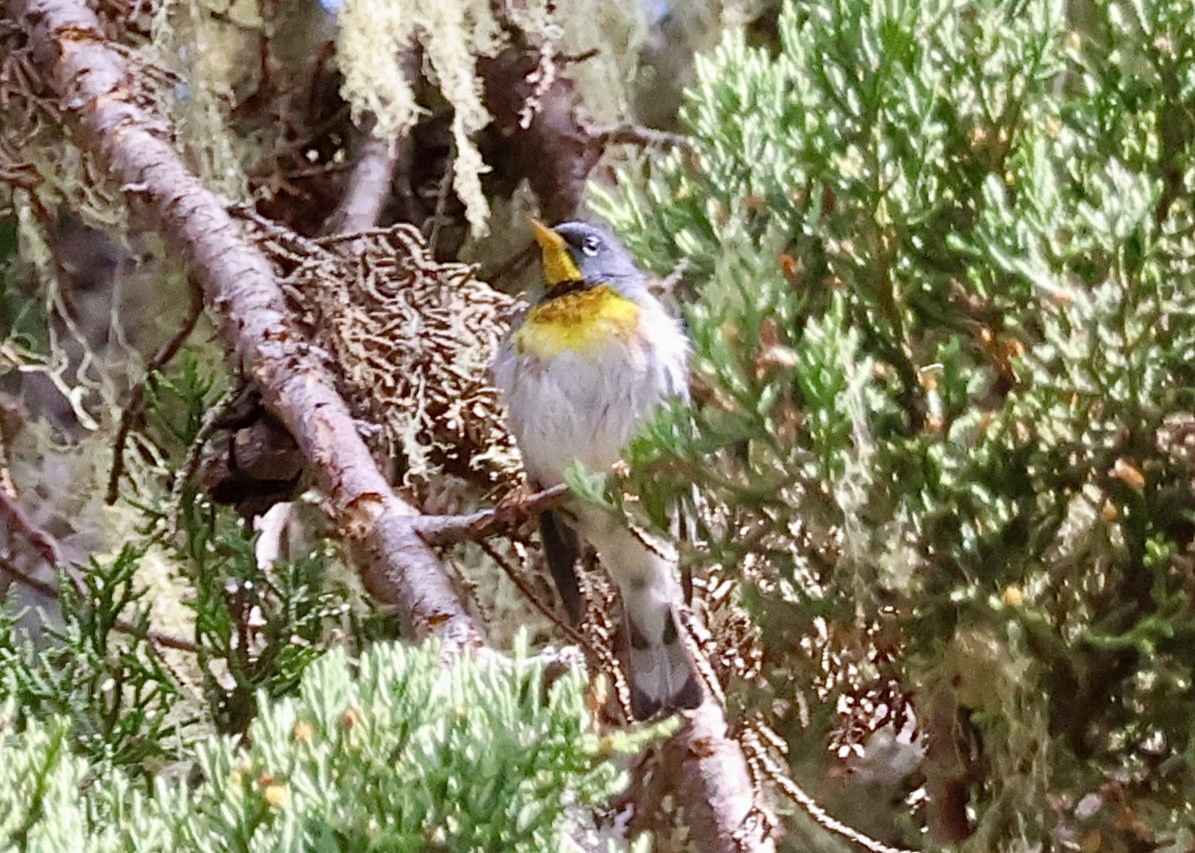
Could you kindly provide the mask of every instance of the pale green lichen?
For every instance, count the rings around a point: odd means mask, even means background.
[[[341,9],[338,39],[338,50],[345,79],[343,94],[357,113],[372,113],[377,122],[377,132],[389,137],[397,137],[409,131],[423,111],[419,106],[406,71],[402,52],[414,44],[416,17],[400,3],[387,0],[351,0]]]
[[[234,132],[230,125],[229,108],[235,101],[235,92],[249,74],[256,73],[256,65],[243,62],[247,51],[254,50],[262,23],[257,4],[246,1],[202,3],[161,0],[154,5],[150,39],[142,49],[152,63],[173,69],[185,83],[159,92],[158,110],[171,117],[180,141],[189,154],[192,165],[211,188],[234,199],[248,196],[246,165],[257,160],[259,144]],[[210,11],[218,11],[222,16],[213,16]]]
[[[631,88],[641,70],[640,63],[641,51],[650,33],[640,4],[602,0],[562,0],[555,5],[560,34],[556,42],[562,52],[575,56],[597,51],[583,62],[569,64],[566,73],[580,91],[586,109],[597,122],[610,123],[629,120],[632,111],[629,103]]]
[[[479,184],[484,165],[471,136],[487,124],[490,118],[482,103],[482,90],[475,66],[476,54],[492,54],[497,46],[496,25],[485,3],[406,3],[394,0],[349,0],[340,16],[339,50],[345,78],[343,93],[358,115],[367,111],[376,117],[378,132],[392,139],[408,133],[422,112],[405,69],[403,52],[417,43],[426,53],[426,68],[433,82],[453,107],[454,189],[465,204],[467,217],[474,232],[484,232],[488,208]]]
[[[476,67],[477,57],[494,56],[506,44],[487,0],[458,0],[454,2],[426,3],[415,0],[349,0],[341,11],[338,50],[345,81],[341,91],[359,120],[366,113],[375,116],[377,132],[393,140],[409,132],[426,109],[418,103],[403,53],[418,46],[424,55],[424,73],[453,109],[451,128],[454,149],[453,188],[465,206],[467,219],[475,236],[488,231],[489,207],[481,186],[481,176],[487,169],[473,137],[491,121],[484,104],[483,86]],[[521,12],[516,21],[522,25],[548,28],[549,14],[545,3],[537,1]]]

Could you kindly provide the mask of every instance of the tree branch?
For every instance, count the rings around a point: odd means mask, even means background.
[[[331,234],[346,234],[365,230],[374,226],[390,193],[392,177],[399,158],[400,142],[391,142],[376,134],[371,125],[359,149],[357,162],[350,174],[345,194],[336,210],[325,225],[326,231]]]
[[[174,239],[203,286],[208,308],[224,341],[262,390],[264,402],[291,432],[311,468],[340,537],[355,560],[368,590],[379,600],[396,605],[415,636],[438,635],[454,646],[481,644],[481,631],[464,609],[438,559],[417,534],[412,522],[418,511],[394,495],[355,429],[351,413],[290,315],[270,262],[244,236],[218,199],[184,165],[162,121],[146,112],[132,87],[135,79],[121,51],[107,40],[93,11],[78,0],[17,0],[17,18],[29,36],[37,63],[58,98],[64,114],[76,127],[76,138],[108,171],[132,205],[144,204],[163,232]]]
[[[786,770],[770,755],[756,732],[746,730],[741,737],[745,752],[763,775],[775,784],[783,795],[797,805],[821,827],[846,839],[869,853],[916,853],[912,850],[887,845],[845,824],[828,814],[814,798],[806,792],[791,778]]]
[[[548,489],[501,503],[495,507],[464,515],[433,516],[424,514],[414,522],[418,534],[430,545],[444,546],[463,541],[483,540],[517,525],[527,517],[559,505],[570,491],[566,483]]]
[[[684,714],[686,723],[664,746],[666,766],[679,768],[673,780],[697,849],[729,853],[736,851],[766,851],[774,849],[767,823],[757,811],[755,804],[755,788],[741,745],[729,736],[724,711],[716,702],[707,700],[701,707]]]

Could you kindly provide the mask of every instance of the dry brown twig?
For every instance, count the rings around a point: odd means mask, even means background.
[[[464,541],[480,541],[516,527],[526,519],[540,512],[559,506],[570,493],[569,487],[564,483],[539,492],[516,496],[500,503],[495,507],[464,515],[423,515],[413,523],[421,537],[430,545],[444,546]]]
[[[586,129],[595,145],[601,148],[611,145],[624,144],[645,147],[675,147],[688,148],[693,145],[693,141],[685,135],[628,123],[609,125],[591,125]]]
[[[195,643],[181,637],[154,629],[146,629],[124,619],[118,619],[115,624],[116,631],[133,636],[143,635],[154,646],[192,653],[198,651]],[[59,598],[59,588],[54,584],[37,578],[20,569],[9,559],[0,556],[0,570],[22,585],[50,598]]]
[[[123,452],[134,421],[142,410],[148,382],[153,381],[154,374],[162,370],[176,355],[190,336],[203,313],[204,306],[201,291],[196,287],[191,287],[192,303],[182,325],[158,350],[147,365],[144,379],[134,387],[124,408],[113,445],[113,461],[106,492],[106,502],[111,505],[117,501],[119,482],[124,470]]]
[[[0,516],[11,531],[16,530],[31,545],[41,558],[52,565],[60,564],[62,559],[57,542],[33,521],[16,501],[14,496],[4,489],[0,489]]]
[[[536,592],[522,575],[497,549],[484,539],[479,541],[480,547],[502,570],[534,607],[562,632],[567,639],[584,652],[588,660],[597,662],[600,670],[609,676],[613,684],[614,696],[625,719],[632,719],[630,687],[623,669],[619,664],[608,644],[596,644],[564,619]]]

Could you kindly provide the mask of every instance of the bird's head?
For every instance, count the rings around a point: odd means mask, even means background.
[[[576,221],[566,222],[551,228],[532,218],[531,224],[541,249],[546,293],[549,298],[555,293],[604,284],[608,284],[629,297],[646,291],[643,275],[636,266],[629,252],[613,235],[598,226]]]

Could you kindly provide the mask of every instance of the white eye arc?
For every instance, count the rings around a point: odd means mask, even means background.
[[[595,236],[590,235],[584,239],[581,246],[582,250],[587,256],[594,257],[598,254],[600,247],[600,240]]]

